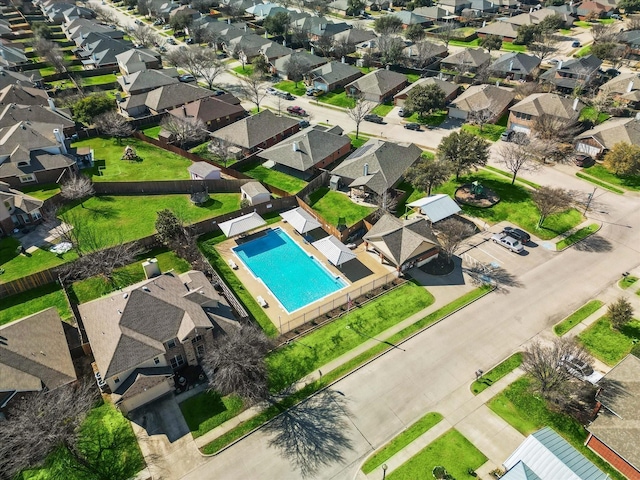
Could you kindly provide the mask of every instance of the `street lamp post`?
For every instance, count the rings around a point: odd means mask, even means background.
[[[383,476],[383,480],[385,480],[386,476],[386,472],[388,467],[386,464],[382,464]]]

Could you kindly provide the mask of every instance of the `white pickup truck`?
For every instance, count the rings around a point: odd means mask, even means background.
[[[523,251],[524,249],[523,245],[516,239],[503,232],[504,233],[496,233],[491,237],[492,241],[514,252],[519,253]]]

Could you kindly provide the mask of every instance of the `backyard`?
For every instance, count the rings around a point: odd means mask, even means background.
[[[238,170],[262,182],[280,189],[292,194],[294,194],[298,192],[308,184],[305,181],[274,169],[266,168],[259,162],[252,162],[244,165]]]
[[[58,255],[39,248],[31,253],[27,253],[23,254],[19,253],[20,241],[13,237],[0,238],[0,283],[5,283],[69,262],[77,258],[77,254],[73,251]]]
[[[619,362],[631,351],[633,347],[640,339],[640,320],[634,319],[619,330],[613,328],[610,320],[606,316],[601,318],[580,334],[577,338],[591,354],[605,363],[612,366]]]
[[[60,192],[60,186],[54,182],[50,184],[39,184],[27,186],[21,186],[20,191],[40,200],[46,200],[54,196]]]
[[[3,298],[0,307],[0,325],[2,325],[33,314],[50,307],[55,307],[63,321],[68,321],[72,319],[72,314],[64,293],[61,287],[55,283],[51,283],[46,285],[32,289],[22,293]]]
[[[350,226],[366,217],[375,210],[375,208],[354,203],[349,197],[344,194],[332,191],[327,187],[321,187],[310,195],[310,206],[323,218],[331,225],[336,226],[339,224]]]
[[[76,202],[64,207],[60,213],[61,217],[76,228],[84,229],[78,234],[80,243],[84,240],[90,241],[99,248],[104,248],[115,244],[139,239],[154,234],[157,212],[164,209],[172,210],[186,225],[238,210],[240,206],[240,195],[235,193],[216,193],[210,195],[210,200],[199,206],[195,206],[190,200],[188,195],[118,196],[95,196],[85,200],[82,205]]]
[[[120,144],[113,138],[99,137],[88,139],[73,143],[74,148],[88,147],[94,150],[95,165],[90,169],[85,169],[83,173],[91,175],[94,182],[117,181],[115,182],[185,179],[189,178],[188,168],[192,162],[185,158],[155,146],[133,138],[123,139]],[[134,161],[122,160],[124,150],[127,145],[134,147],[139,159]]]
[[[209,142],[208,141],[190,149],[189,152],[193,153],[203,158],[217,163],[224,166],[229,167],[238,161],[234,158],[229,158],[226,162],[217,155],[211,152],[208,148]]]

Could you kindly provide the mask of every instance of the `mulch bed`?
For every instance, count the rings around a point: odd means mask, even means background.
[[[455,266],[454,261],[448,261],[440,256],[435,259],[427,263],[419,268],[425,273],[436,276],[442,276],[450,274],[454,270]]]
[[[489,208],[496,204],[500,201],[500,197],[492,190],[484,186],[482,193],[479,195],[472,193],[472,184],[465,184],[458,188],[455,193],[455,198],[459,203],[482,208]]]

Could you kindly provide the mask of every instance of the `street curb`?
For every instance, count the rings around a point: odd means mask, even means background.
[[[306,397],[279,414],[225,446],[216,452],[211,454],[205,454],[198,448],[200,455],[206,458],[216,456],[248,437],[262,428],[284,413],[294,408],[301,403],[325,390],[363,368],[389,352],[420,334],[433,326],[438,324],[452,315],[460,311],[484,297],[497,289],[494,287],[483,293],[483,294],[444,316],[436,321],[426,326],[410,335],[393,346],[389,346],[387,349],[361,364],[325,386]],[[306,382],[302,388],[308,385]]]
[[[589,238],[597,233],[602,229],[603,223],[601,222],[597,230],[583,238],[567,246],[560,250],[556,249],[556,252],[560,253],[580,243]],[[588,225],[582,228],[585,228],[592,224],[596,224],[596,222],[593,222]],[[563,240],[559,240],[556,244],[555,242],[556,248],[558,243]],[[580,230],[581,228],[578,228],[574,233]],[[570,234],[565,237],[566,238],[571,235]]]

